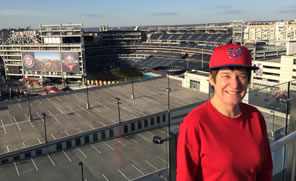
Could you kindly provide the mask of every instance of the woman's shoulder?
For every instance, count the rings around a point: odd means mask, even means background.
[[[204,120],[199,118],[204,118],[209,115],[208,106],[209,102],[207,101],[205,102],[191,110],[185,117],[183,120],[183,121],[185,124],[200,123],[201,120]]]

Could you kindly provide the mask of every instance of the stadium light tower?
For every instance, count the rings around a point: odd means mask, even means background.
[[[86,102],[87,100],[86,105],[86,109],[89,109],[90,106],[89,101],[88,88],[87,82],[86,84],[86,100],[87,98]]]

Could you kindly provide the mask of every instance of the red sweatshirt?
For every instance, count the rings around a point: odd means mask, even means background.
[[[216,110],[209,100],[194,109],[186,116],[180,126],[177,150],[177,181],[189,181],[193,180],[204,181],[253,181],[257,180],[262,181],[272,181],[272,159],[265,121],[261,113],[255,108],[249,105],[241,103],[240,105],[242,113],[236,118],[230,118],[223,115]]]

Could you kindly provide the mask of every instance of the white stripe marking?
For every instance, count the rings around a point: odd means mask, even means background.
[[[90,123],[89,126],[93,129],[95,129]]]
[[[4,124],[1,118],[2,127],[3,129],[5,134],[7,134]]]
[[[58,122],[61,122],[51,113],[48,109],[49,114]]]
[[[149,161],[145,160],[146,164],[147,163],[156,170],[158,170],[155,166],[150,163]]]
[[[19,131],[21,131],[21,130],[14,116],[13,117],[13,118],[17,126]]]
[[[120,169],[117,169],[118,172],[125,178],[129,181],[130,179],[123,173],[122,173]]]
[[[10,152],[9,148],[10,147],[6,146],[8,152]]]
[[[77,147],[78,151],[86,158],[88,157]]]
[[[20,103],[19,102],[18,105],[20,109],[21,107]]]
[[[167,161],[162,158],[158,156],[157,157],[157,158],[165,163],[167,163]]]
[[[106,181],[110,181],[109,180],[103,173],[102,176]]]
[[[14,164],[16,171],[19,177],[20,174],[16,164],[16,162],[14,162]]]
[[[37,137],[36,139],[37,139],[40,144],[42,144],[41,140]]]
[[[94,150],[100,154],[102,153],[97,149],[97,148],[92,145],[91,146]]]
[[[113,150],[115,149],[104,141],[103,143],[108,146],[111,150]]]
[[[30,120],[25,113],[25,116],[33,129],[34,126]]]
[[[134,165],[132,164],[130,165],[133,167],[139,172],[143,175],[145,174]]]
[[[126,145],[117,139],[116,140],[116,141],[125,147],[127,147],[127,145]]]
[[[72,161],[67,154],[63,151],[62,151],[67,158],[70,162]]]
[[[52,133],[51,135],[54,140],[56,140],[56,139]]]
[[[31,157],[31,160],[34,166],[36,171],[38,171],[38,168],[35,163],[33,159]]]
[[[146,138],[143,136],[139,134],[137,135],[149,142],[151,142],[151,140],[150,140],[147,138]]]
[[[52,163],[55,167],[56,166],[49,154],[47,154],[47,155],[49,159]]]
[[[66,131],[63,132],[68,136],[70,136],[70,134]]]
[[[22,142],[23,147],[26,148],[26,146],[24,142]]]

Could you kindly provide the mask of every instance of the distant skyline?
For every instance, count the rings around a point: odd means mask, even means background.
[[[102,25],[115,26],[171,25],[214,23],[230,22],[234,20],[253,21],[286,20],[291,20],[296,19],[296,0],[252,0],[245,1],[223,0],[205,0],[201,1],[195,0],[151,0],[147,1],[141,0],[114,0],[108,1],[104,0],[49,0],[40,1],[34,0],[0,0],[1,4],[0,11],[0,28],[13,28],[30,26],[38,29],[40,24],[48,25],[49,24],[69,24],[67,23],[77,24],[82,23],[84,27],[97,27]]]

